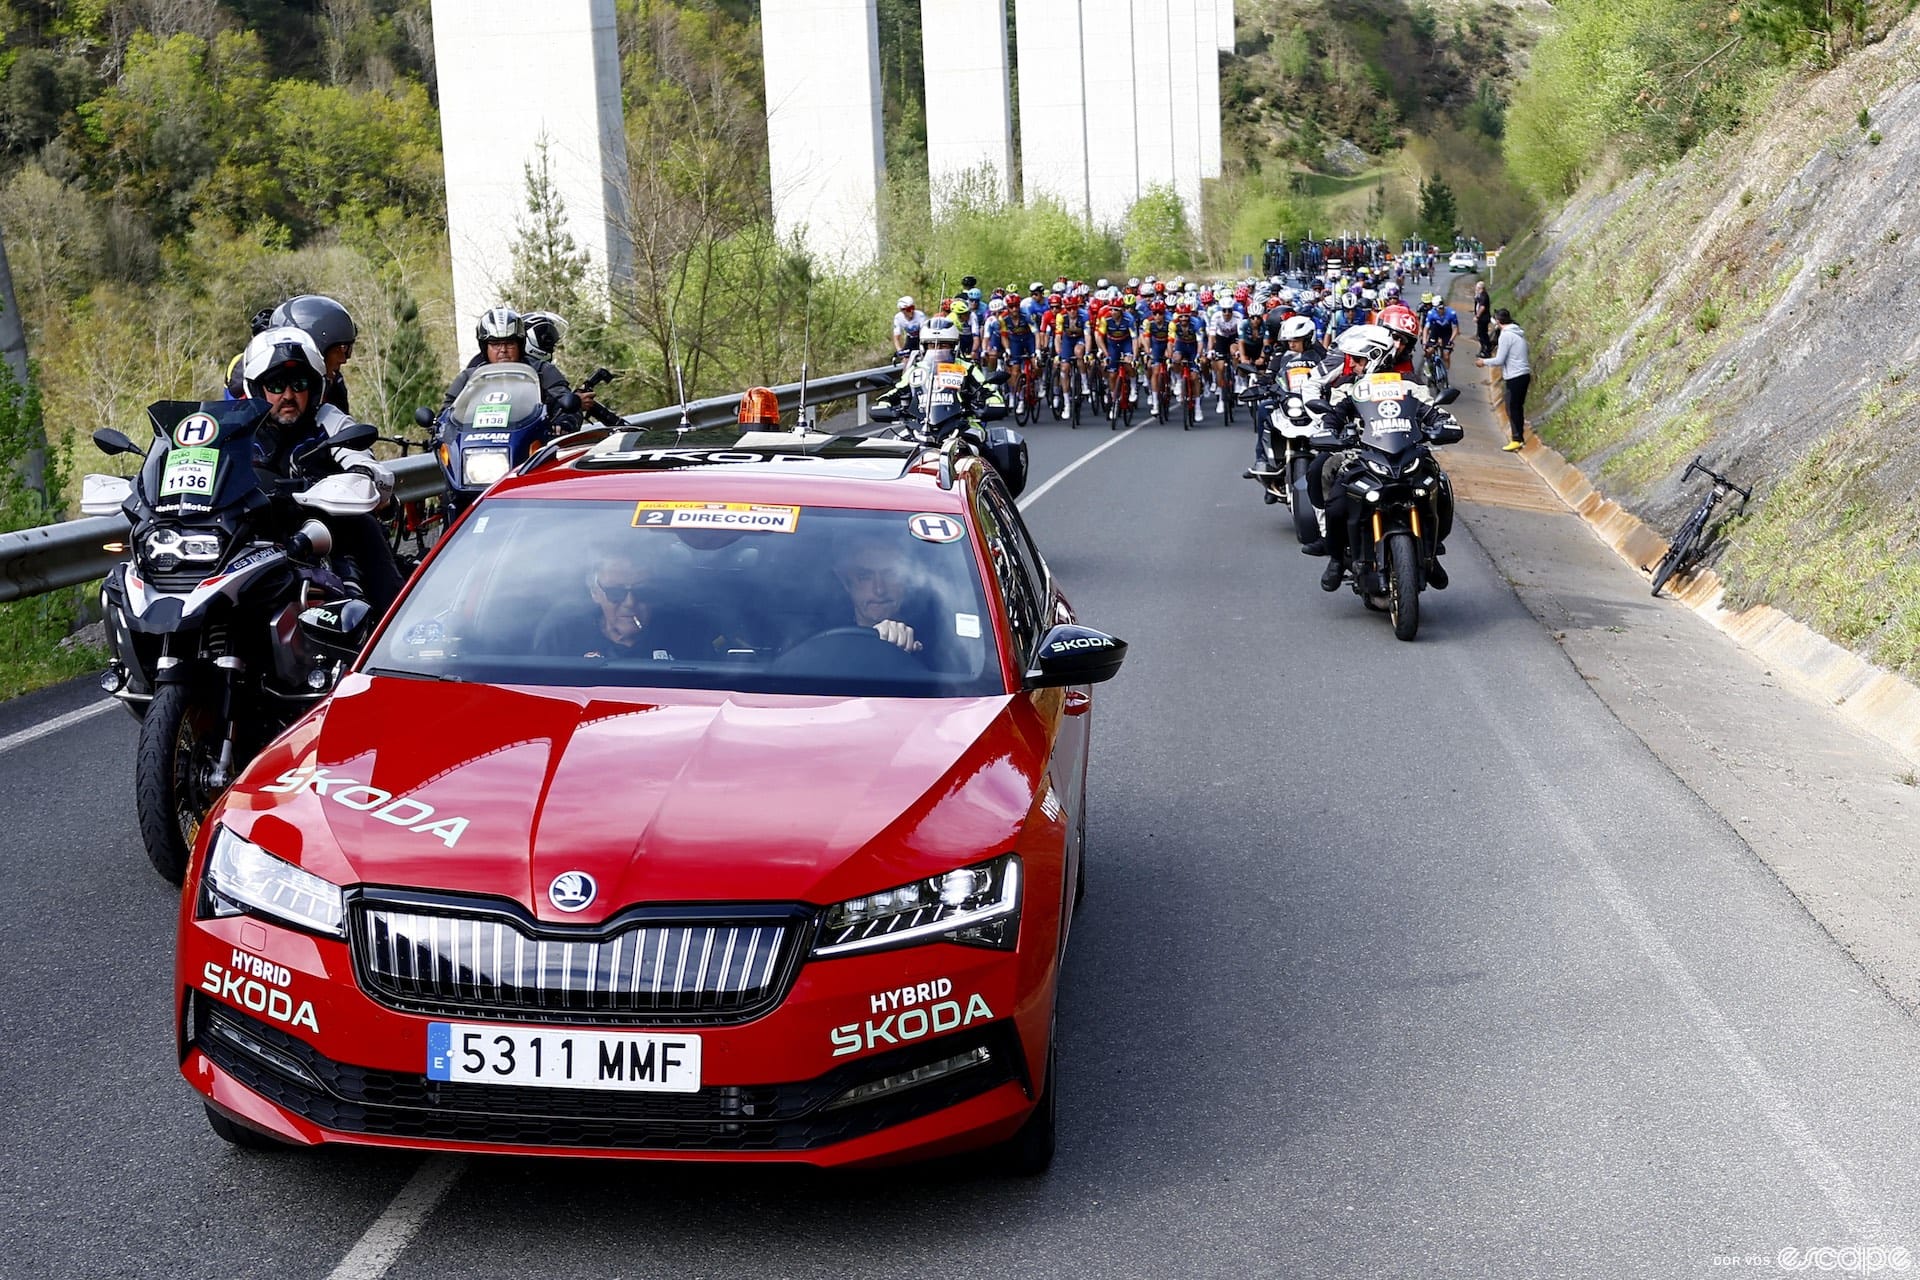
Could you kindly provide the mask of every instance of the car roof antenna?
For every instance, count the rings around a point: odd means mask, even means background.
[[[803,437],[811,433],[812,425],[809,415],[808,388],[810,353],[810,324],[811,278],[810,272],[803,310],[803,357],[800,370],[799,397],[794,433]]]

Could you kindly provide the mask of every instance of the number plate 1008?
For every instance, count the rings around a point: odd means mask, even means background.
[[[426,1076],[433,1080],[544,1087],[659,1092],[697,1092],[701,1084],[701,1043],[698,1036],[611,1032],[435,1022],[429,1024]]]

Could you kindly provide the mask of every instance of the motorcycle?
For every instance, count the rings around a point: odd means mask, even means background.
[[[1430,403],[1415,395],[1413,385],[1394,372],[1372,372],[1352,384],[1351,395],[1336,406],[1316,398],[1304,406],[1343,430],[1324,445],[1352,448],[1354,461],[1341,472],[1341,484],[1359,519],[1349,522],[1353,590],[1374,610],[1387,612],[1399,640],[1414,640],[1419,627],[1419,598],[1435,563],[1440,536],[1437,499],[1449,483],[1433,457],[1429,444],[1452,444],[1463,438],[1463,430],[1443,407],[1458,398],[1458,389],[1450,389]]]
[[[942,451],[948,456],[961,451],[983,458],[999,473],[1011,495],[1017,498],[1026,486],[1029,468],[1029,449],[1022,435],[1011,429],[981,425],[1008,417],[1009,411],[1006,405],[970,405],[968,367],[958,362],[924,362],[915,369],[897,404],[876,403],[868,413],[875,422],[899,423],[892,434]],[[986,376],[989,385],[1005,385],[1009,374],[1003,369]],[[876,380],[875,384],[895,391],[896,383]]]
[[[1311,441],[1317,432],[1314,416],[1305,408],[1308,397],[1317,396],[1318,365],[1302,356],[1289,352],[1267,382],[1256,382],[1245,395],[1259,430],[1259,460],[1247,474],[1261,483],[1265,502],[1288,504],[1297,539],[1304,545],[1321,537],[1320,516],[1311,501],[1308,480],[1313,467],[1319,465],[1325,456],[1312,448]]]
[[[139,826],[148,857],[164,879],[179,884],[202,820],[215,800],[259,750],[329,693],[341,669],[357,654],[373,620],[368,607],[325,562],[333,541],[327,525],[300,512],[342,516],[372,513],[383,500],[372,478],[359,474],[318,475],[334,448],[363,449],[376,440],[377,428],[360,423],[296,452],[290,480],[261,473],[254,465],[254,439],[266,416],[260,400],[205,402],[160,401],[148,408],[155,441],[144,451],[122,432],[101,428],[92,439],[105,454],[137,454],[144,459],[135,477],[89,476],[83,483],[83,510],[92,515],[122,513],[130,520],[129,557],[108,575],[101,592],[111,661],[100,682],[142,721],[134,775]]]
[[[528,365],[510,362],[475,366],[459,396],[438,419],[425,407],[415,410],[416,423],[437,433],[436,454],[446,478],[446,527],[450,527],[485,490],[524,463],[555,435],[573,429],[566,419],[579,413],[578,398],[570,391],[561,401],[559,415],[550,415],[542,395],[539,375]]]

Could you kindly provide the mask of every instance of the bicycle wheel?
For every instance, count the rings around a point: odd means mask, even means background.
[[[1704,507],[1691,514],[1654,569],[1651,594],[1657,598],[1668,581],[1678,572],[1697,541],[1704,524],[1705,512]]]
[[[1187,395],[1182,402],[1182,422],[1183,430],[1191,430],[1194,425],[1195,404],[1193,395]]]
[[[1053,371],[1053,375],[1046,379],[1048,406],[1054,421],[1059,422],[1067,416],[1066,404],[1070,387],[1071,373],[1069,369],[1066,381],[1070,386],[1063,387],[1057,366]]]

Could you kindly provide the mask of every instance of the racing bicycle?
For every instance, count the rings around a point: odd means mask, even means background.
[[[1652,595],[1657,598],[1668,581],[1677,575],[1689,573],[1705,557],[1714,542],[1707,534],[1707,527],[1715,508],[1733,493],[1740,494],[1743,508],[1751,499],[1751,490],[1734,484],[1730,479],[1710,469],[1697,455],[1683,474],[1682,483],[1686,482],[1697,470],[1713,480],[1712,488],[1704,495],[1679,529],[1665,553],[1655,565],[1646,567],[1652,574]]]
[[[1451,343],[1443,344],[1430,340],[1424,346],[1424,370],[1429,387],[1437,394],[1446,390],[1450,385],[1449,359],[1451,351]]]
[[[1195,424],[1195,416],[1202,385],[1193,361],[1182,357],[1178,357],[1180,385],[1182,392],[1182,420],[1183,430],[1191,430]]]
[[[1132,427],[1136,404],[1134,393],[1135,357],[1130,353],[1121,357],[1118,377],[1114,381],[1115,392],[1109,396],[1109,417],[1111,429],[1118,430],[1122,424]]]
[[[1029,355],[1006,361],[1010,374],[1013,414],[1016,422],[1022,425],[1037,421],[1040,413],[1039,389],[1041,385],[1037,372],[1035,358]]]

